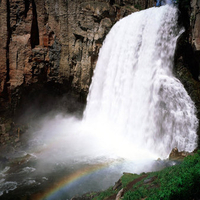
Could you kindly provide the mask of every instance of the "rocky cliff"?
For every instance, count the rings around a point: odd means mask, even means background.
[[[147,0],[121,1],[123,0],[95,0],[91,1],[85,0],[68,1],[64,0],[2,0],[0,3],[0,25],[1,29],[0,36],[1,41],[0,46],[0,51],[1,55],[0,62],[0,93],[1,103],[8,101],[12,101],[13,95],[20,86],[29,86],[36,83],[44,83],[51,82],[65,84],[65,88],[72,88],[79,93],[87,94],[93,71],[98,55],[99,50],[106,35],[114,23],[121,18],[140,9],[148,7],[153,5],[153,1]],[[21,98],[19,94],[17,98]]]
[[[92,1],[84,0],[0,0],[0,63],[0,143],[11,140],[9,130],[13,130],[13,135],[19,135],[19,128],[12,124],[13,119],[7,121],[10,117],[22,115],[27,108],[35,112],[35,106],[41,110],[46,109],[48,110],[55,106],[57,100],[63,98],[63,93],[69,93],[67,99],[75,94],[77,98],[85,102],[99,50],[106,35],[114,23],[121,18],[133,12],[149,7],[153,6],[154,0],[129,0],[125,1],[119,0],[94,0]],[[76,109],[69,100],[62,102],[64,107],[70,110]]]
[[[190,17],[192,32],[192,44],[194,48],[195,54],[198,54],[197,58],[199,62],[200,60],[200,1],[198,0],[192,0],[191,3],[192,12]]]
[[[16,108],[28,101],[31,102],[41,96],[44,105],[44,97],[50,93],[53,97],[64,92],[75,91],[84,102],[88,91],[99,50],[106,35],[115,22],[121,18],[133,12],[150,7],[154,6],[154,0],[94,0],[90,1],[86,0],[0,0],[0,67],[0,116],[4,115],[9,110],[9,114],[12,115]],[[200,113],[199,75],[200,61],[200,15],[199,10],[200,0],[191,0],[191,8],[184,4],[181,8],[183,16],[180,20],[186,28],[186,32],[179,42],[179,47],[176,54],[176,74],[182,81],[195,102],[199,113]]]

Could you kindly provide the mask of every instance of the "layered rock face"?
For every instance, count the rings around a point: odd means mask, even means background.
[[[8,37],[7,32],[7,10],[6,1],[4,0],[0,3],[0,38],[0,57],[0,95],[1,93],[0,98],[1,96],[3,91],[6,83],[7,81],[7,45],[8,47],[7,42]]]
[[[192,0],[191,2],[192,12],[190,17],[192,29],[192,43],[194,47],[194,50],[199,53],[200,49],[200,0]],[[200,58],[200,53],[199,56]]]
[[[200,75],[200,0],[192,0],[191,2],[192,12],[190,17],[192,32],[192,40],[191,42],[194,50],[195,56],[198,62],[199,73]],[[200,81],[200,76],[198,78]]]
[[[79,92],[87,93],[93,71],[98,55],[99,50],[106,35],[114,23],[121,18],[139,9],[148,7],[154,5],[152,0],[118,1],[98,0],[89,1],[85,0],[68,1],[64,0],[6,0],[0,1],[0,28],[1,26],[0,37],[1,41],[0,46],[0,51],[1,55],[0,62],[0,85],[1,101],[11,97],[11,95],[16,88],[22,85],[28,85],[39,82],[47,82],[51,81],[63,84],[64,81],[74,89]]]

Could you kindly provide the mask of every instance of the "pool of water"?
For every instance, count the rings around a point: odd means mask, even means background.
[[[64,200],[93,191],[102,191],[115,184],[116,181],[122,176],[123,172],[132,172],[137,171],[144,172],[157,170],[176,164],[176,162],[167,160],[156,160],[145,164],[140,163],[136,163],[122,159],[108,159],[104,157],[101,157],[93,159],[87,159],[80,161],[76,158],[67,161],[51,163],[45,162],[41,163],[41,158],[39,155],[29,154],[26,152],[22,151],[9,155],[2,163],[0,174],[0,199],[13,200],[24,199],[37,200],[41,199],[55,200],[57,199]]]

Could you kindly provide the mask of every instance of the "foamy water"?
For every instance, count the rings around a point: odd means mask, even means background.
[[[107,36],[99,56],[87,101],[87,106],[84,115],[84,123],[89,127],[94,125],[91,130],[98,129],[98,135],[102,135],[105,139],[111,135],[110,139],[115,138],[118,146],[120,145],[125,150],[122,154],[126,154],[126,149],[137,148],[132,154],[137,154],[136,152],[145,150],[162,158],[166,158],[169,154],[173,147],[177,147],[179,151],[193,151],[196,146],[197,138],[196,132],[198,124],[195,112],[196,112],[194,104],[179,80],[175,78],[172,72],[173,64],[173,59],[177,38],[184,30],[177,27],[177,8],[167,5],[159,8],[151,8],[147,10],[135,13],[124,18],[115,25]]]

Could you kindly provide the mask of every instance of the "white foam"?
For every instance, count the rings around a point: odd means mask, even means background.
[[[141,152],[148,157],[152,155],[162,158],[166,158],[169,154],[172,148],[176,147],[181,151],[186,151],[190,152],[194,150],[197,144],[197,137],[196,132],[198,124],[195,112],[196,112],[194,104],[179,80],[175,78],[172,72],[173,66],[173,59],[177,38],[184,30],[177,28],[177,8],[167,5],[159,8],[151,8],[140,12],[134,13],[116,23],[106,38],[100,53],[87,100],[87,106],[84,115],[83,126],[98,137],[98,140],[102,140],[105,145],[114,147],[114,151],[119,155],[131,157],[130,152],[132,152],[132,157],[141,157]]]

